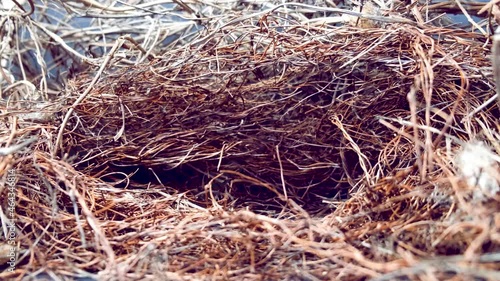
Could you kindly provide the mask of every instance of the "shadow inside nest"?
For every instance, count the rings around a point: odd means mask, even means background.
[[[228,207],[249,206],[257,212],[279,211],[286,205],[273,190],[282,191],[278,183],[271,185],[272,191],[267,187],[266,183],[259,184],[250,180],[243,179],[236,174],[230,174],[224,175],[224,171],[219,173],[215,170],[210,170],[218,164],[205,161],[192,163],[184,164],[179,167],[170,170],[160,167],[133,166],[125,167],[113,167],[109,169],[118,169],[122,174],[121,178],[114,176],[105,176],[100,179],[121,188],[158,188],[166,191],[170,194],[186,193],[187,198],[198,206],[207,207],[211,206],[214,198],[220,206]],[[301,204],[307,209],[313,211],[321,208],[321,197],[328,198],[346,199],[349,187],[344,183],[330,180],[317,185],[318,190],[296,189],[287,189],[287,196]],[[123,180],[124,174],[128,174],[129,186]],[[241,170],[241,175],[252,174]]]

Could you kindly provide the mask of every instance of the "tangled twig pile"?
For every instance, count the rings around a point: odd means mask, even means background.
[[[399,152],[385,155],[388,144],[395,141],[394,131],[380,123],[380,118],[408,119],[410,107],[407,96],[412,86],[419,87],[416,117],[419,123],[425,123],[425,103],[420,93],[433,94],[432,104],[449,103],[449,99],[458,100],[473,98],[465,95],[466,86],[488,91],[490,86],[475,65],[485,64],[485,52],[479,43],[456,44],[454,36],[446,36],[436,43],[431,34],[423,35],[416,29],[395,26],[391,31],[339,28],[326,34],[319,29],[297,27],[284,33],[265,28],[265,22],[252,33],[242,35],[237,29],[219,34],[192,54],[172,52],[164,59],[142,66],[124,69],[101,78],[103,82],[93,89],[89,97],[76,108],[65,149],[71,155],[78,151],[85,154],[79,157],[79,164],[88,166],[85,172],[98,178],[106,174],[108,180],[127,181],[127,186],[172,187],[177,190],[215,184],[224,191],[236,189],[240,182],[244,186],[263,186],[280,195],[290,195],[299,200],[315,195],[319,198],[332,197],[343,189],[354,186],[361,179],[372,185],[378,178],[414,163],[414,158],[402,157],[413,153],[414,149],[401,143]],[[439,62],[432,82],[435,89],[432,93],[427,63]],[[73,90],[82,93],[87,86],[86,80],[80,80]],[[447,121],[439,118],[428,125],[439,128]],[[246,195],[259,194],[256,190],[247,190]],[[228,38],[243,38],[227,44]],[[450,57],[444,48],[458,56]],[[135,176],[119,173],[128,170]],[[467,48],[471,48],[470,55],[464,56]],[[381,157],[393,158],[381,163]]]
[[[281,15],[273,12],[232,21],[185,47],[174,49],[135,66],[119,67],[122,57],[111,52],[110,67],[97,73],[89,72],[70,83],[65,99],[48,104],[43,111],[52,112],[53,118],[38,118],[36,122],[26,117],[26,109],[6,113],[13,121],[8,141],[34,135],[39,139],[23,157],[4,156],[0,170],[15,169],[20,252],[18,269],[0,274],[3,279],[41,272],[69,278],[179,280],[421,280],[434,278],[440,280],[496,280],[500,275],[500,218],[498,214],[499,152],[498,109],[494,103],[472,112],[494,94],[488,42],[478,34],[451,29],[395,23],[379,28],[338,27],[295,24],[280,26]],[[478,177],[489,173],[490,179],[473,181],[460,175],[458,164],[469,160],[455,157],[465,143],[477,137],[494,148],[495,153],[482,146],[489,165],[477,173],[461,173]],[[62,143],[56,143],[58,132],[62,132]],[[67,114],[69,122],[60,125]]]

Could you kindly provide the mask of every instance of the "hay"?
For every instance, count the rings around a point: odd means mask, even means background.
[[[133,37],[120,37],[98,66],[69,81],[64,92],[36,107],[21,99],[5,102],[0,170],[4,178],[2,222],[5,234],[9,223],[9,202],[15,202],[17,257],[15,270],[0,272],[0,279],[30,278],[39,274],[69,279],[87,277],[99,280],[493,280],[500,279],[499,155],[499,107],[486,101],[495,95],[490,58],[491,41],[479,33],[421,23],[406,24],[403,17],[377,21],[382,15],[374,15],[360,27],[309,22],[308,14],[329,9],[305,4],[275,7],[267,11],[206,22],[206,29],[187,42],[165,50],[142,48]],[[467,167],[471,154],[487,164],[477,169]],[[8,235],[0,249],[8,262]],[[283,9],[297,9],[287,18]],[[192,4],[184,10],[202,11]]]

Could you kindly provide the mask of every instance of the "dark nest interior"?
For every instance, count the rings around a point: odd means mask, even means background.
[[[129,57],[146,52],[127,38],[120,38],[103,63],[90,68],[69,82],[61,95],[36,105],[15,95],[2,103],[2,193],[2,217],[8,217],[10,204],[16,205],[16,270],[9,270],[10,241],[7,236],[0,244],[0,257],[5,259],[1,280],[43,277],[52,280],[269,280],[500,280],[499,107],[495,101],[486,103],[496,93],[491,64],[491,37],[459,29],[396,22],[363,27],[297,24],[283,28],[280,14],[271,12],[234,21],[183,47],[150,54],[143,62],[130,64]],[[471,163],[482,158],[487,164],[476,173]]]

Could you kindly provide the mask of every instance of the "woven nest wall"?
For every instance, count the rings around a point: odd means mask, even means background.
[[[202,189],[208,182],[218,192],[259,196],[270,198],[268,192],[291,196],[310,207],[324,198],[345,197],[350,188],[369,174],[387,175],[414,162],[414,149],[409,146],[389,153],[384,161],[380,160],[397,138],[392,130],[379,122],[380,117],[408,120],[410,108],[407,95],[414,89],[418,103],[418,123],[425,121],[423,93],[429,94],[433,86],[431,104],[437,105],[471,98],[469,88],[481,93],[490,89],[491,82],[484,78],[475,66],[485,64],[486,51],[479,42],[459,42],[452,34],[433,39],[439,34],[423,34],[417,29],[394,26],[391,31],[338,28],[326,34],[319,30],[298,28],[286,33],[264,29],[252,34],[250,38],[236,31],[220,34],[195,50],[182,50],[191,54],[173,53],[149,64],[123,69],[104,76],[85,101],[77,106],[65,147],[70,155],[76,155],[86,174],[130,187],[171,188],[178,191]],[[89,80],[81,79],[72,88],[82,94]],[[445,120],[435,116],[429,126],[443,128]],[[426,68],[436,63],[431,86],[431,77],[426,77]],[[226,42],[235,37],[233,44]]]
[[[494,94],[487,39],[473,33],[442,28],[394,24],[379,28],[324,27],[298,26],[285,30],[271,24],[271,15],[254,25],[250,21],[219,30],[185,48],[170,50],[146,62],[129,67],[120,53],[114,53],[109,67],[84,74],[69,84],[65,96],[38,109],[17,105],[4,115],[14,121],[2,125],[4,143],[35,136],[28,151],[1,158],[0,170],[15,169],[19,254],[16,270],[1,272],[0,278],[30,278],[40,273],[68,279],[89,277],[95,280],[369,280],[496,280],[499,274],[500,226],[498,191],[477,200],[478,186],[461,177],[454,158],[469,139],[479,138],[499,153],[498,109],[494,103],[473,112]],[[25,113],[45,113],[31,121]],[[498,172],[498,162],[492,162],[491,170]],[[57,133],[63,132],[61,145],[57,143]],[[67,113],[70,118],[67,124],[61,121]]]

